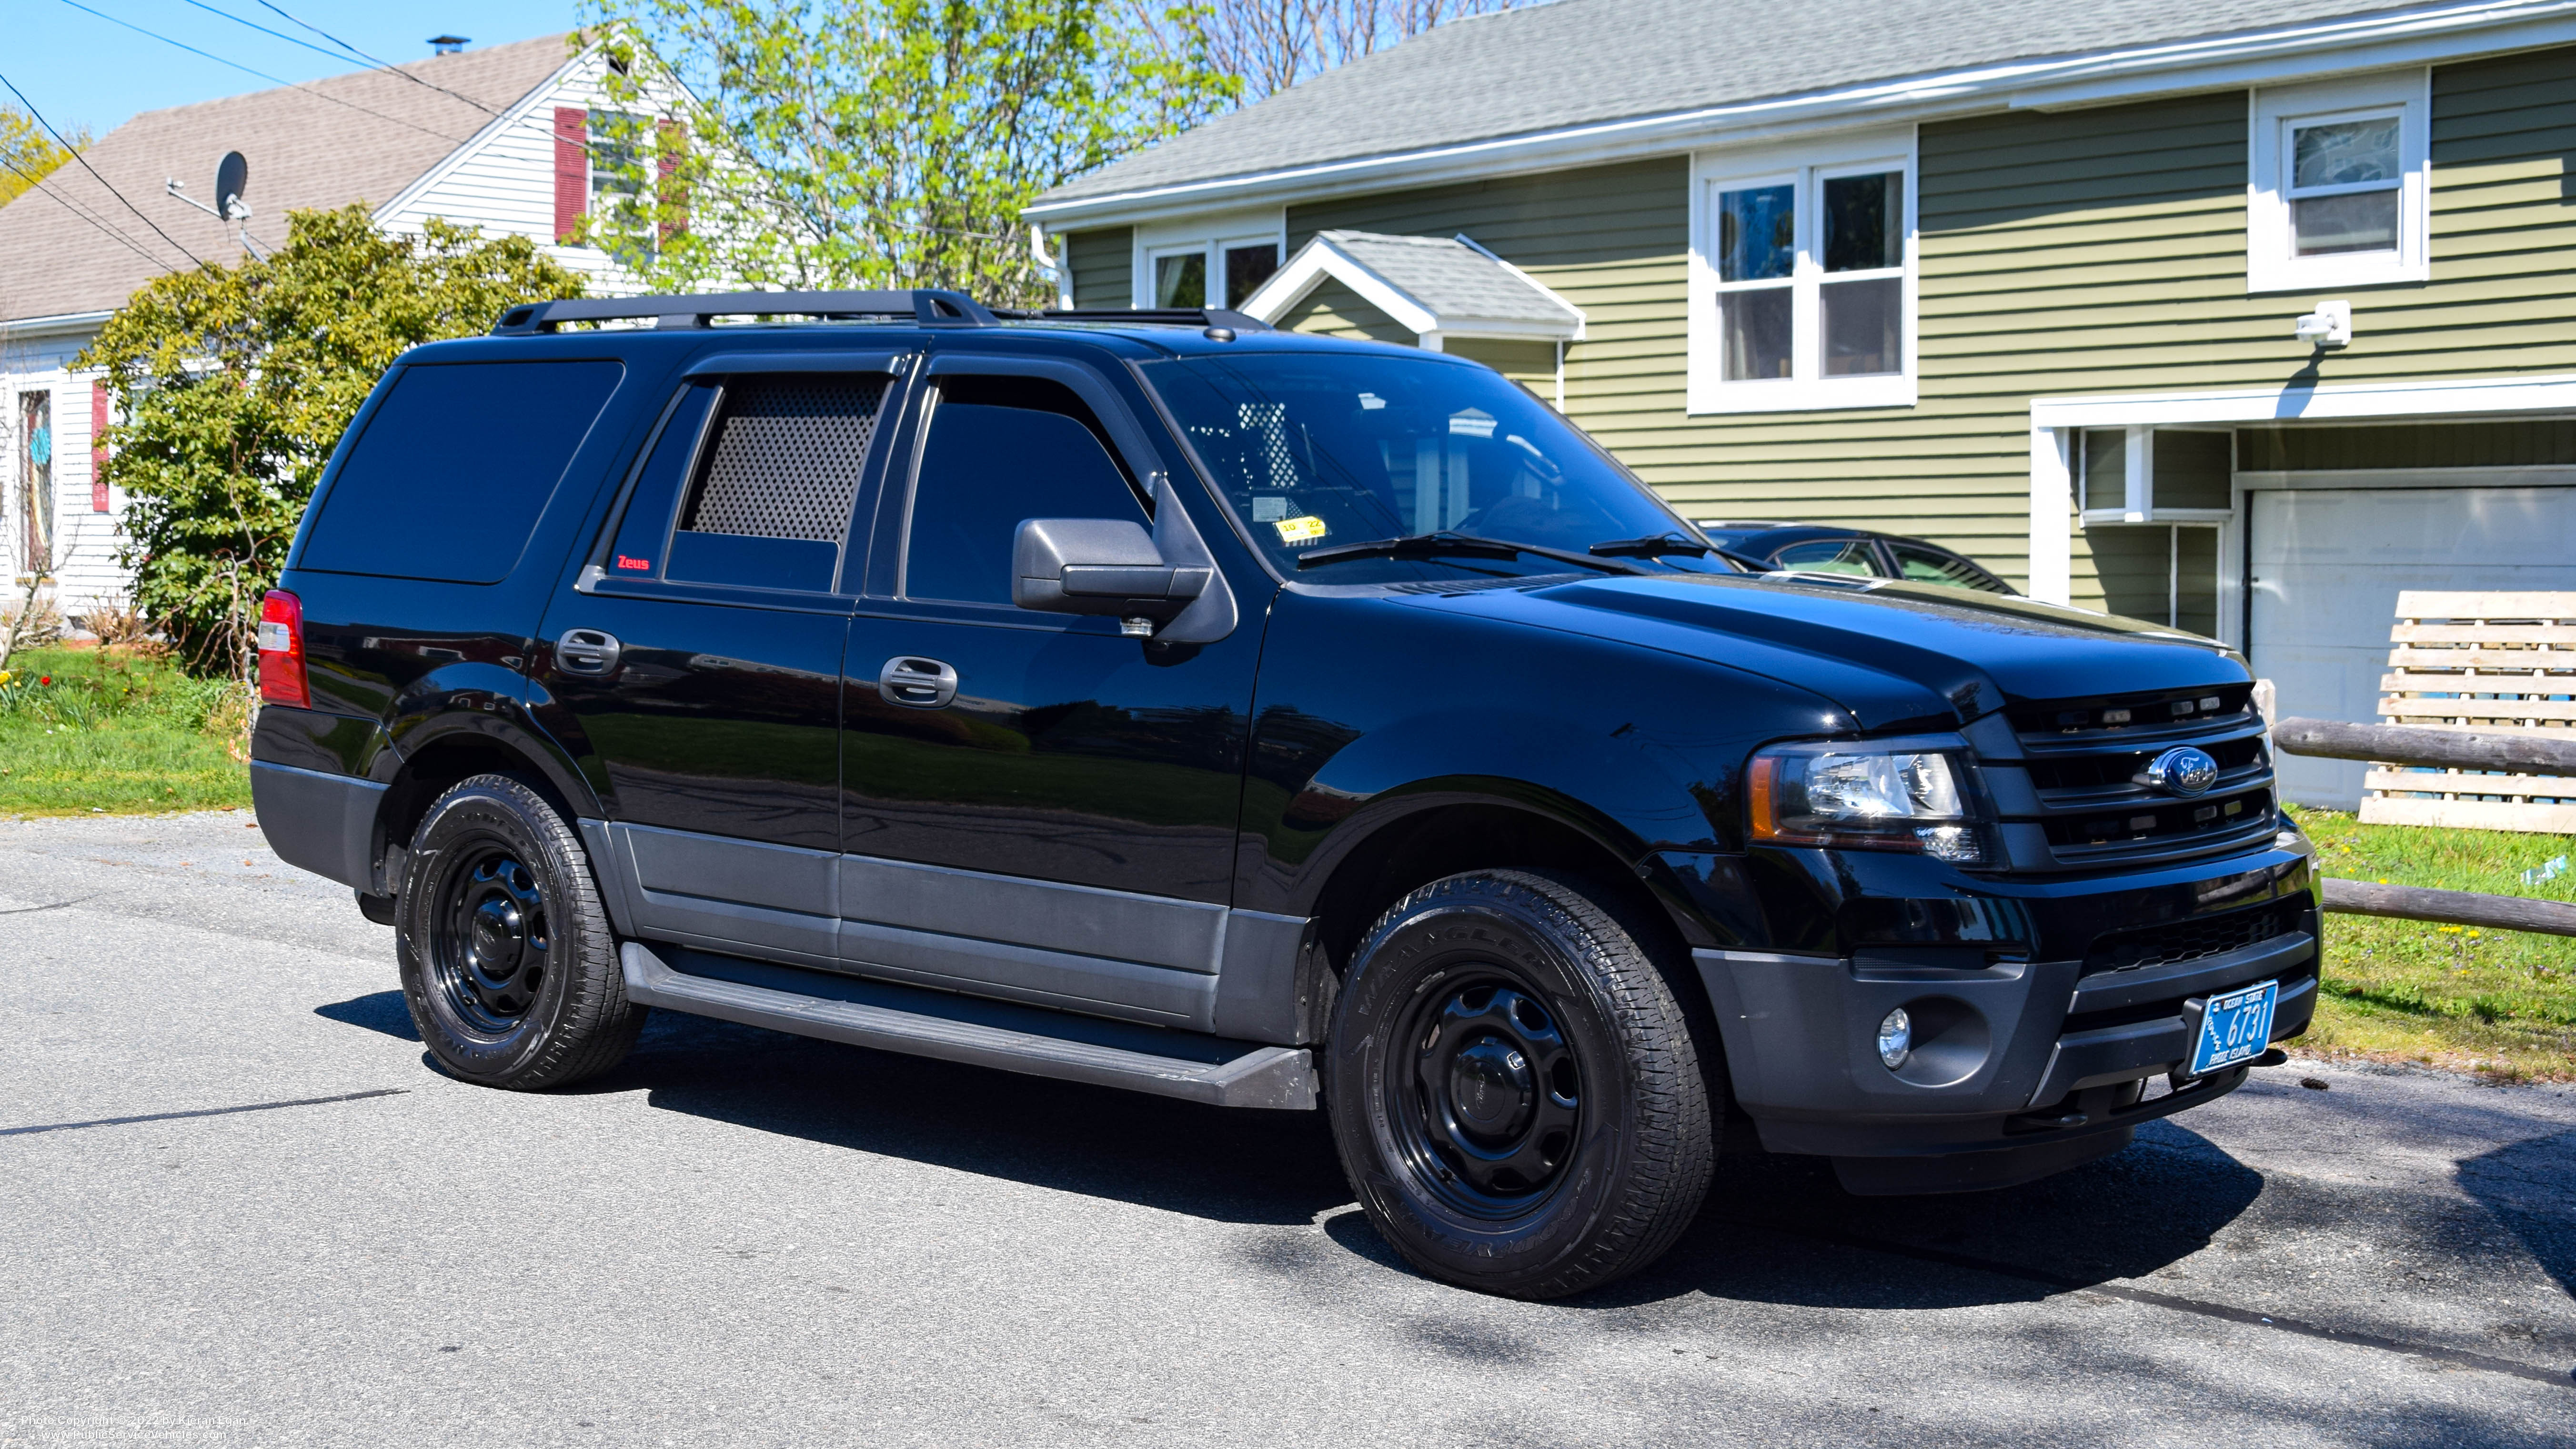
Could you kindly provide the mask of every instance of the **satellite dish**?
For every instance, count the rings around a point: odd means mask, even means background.
[[[219,163],[214,193],[217,213],[229,220],[240,203],[247,182],[247,163],[245,157],[237,150],[225,154]]]

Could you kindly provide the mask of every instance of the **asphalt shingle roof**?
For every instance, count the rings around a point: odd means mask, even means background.
[[[1490,256],[1453,239],[1334,230],[1320,233],[1318,239],[1334,246],[1441,318],[1516,321],[1563,324],[1581,321],[1579,314]]]
[[[561,34],[409,63],[401,71],[479,102],[490,111],[394,73],[368,71],[138,115],[97,142],[83,156],[136,209],[132,211],[79,164],[66,164],[0,210],[0,319],[23,319],[113,310],[156,274],[190,265],[171,240],[201,260],[234,263],[241,255],[231,227],[164,194],[165,179],[181,179],[189,195],[211,206],[215,165],[226,151],[241,150],[248,163],[252,238],[271,248],[284,242],[286,211],[388,201],[530,92],[570,58]],[[102,232],[102,225],[124,235],[131,246]],[[172,240],[156,235],[137,209]]]
[[[2006,62],[2072,55],[2408,8],[2376,0],[1758,0],[1560,0],[1447,24],[1059,186],[1041,200],[1057,202],[1741,103]]]

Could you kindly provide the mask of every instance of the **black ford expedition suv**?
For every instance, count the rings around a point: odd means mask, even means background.
[[[402,989],[431,1056],[456,1077],[506,1088],[557,1087],[609,1069],[655,1006],[882,1049],[1247,1108],[1326,1109],[1353,1187],[1378,1231],[1426,1273],[1526,1298],[1570,1294],[1651,1262],[1695,1214],[1725,1134],[1831,1160],[1852,1192],[1909,1193],[2010,1185],[2120,1149],[2140,1122],[2225,1095],[2311,1018],[2319,938],[2308,845],[2282,815],[2244,661],[2209,641],[2027,600],[1896,582],[1737,574],[1686,523],[1556,413],[1487,369],[1429,352],[1274,332],[1228,313],[996,314],[956,294],[896,291],[559,302],[513,308],[490,336],[415,349],[382,380],[335,454],[264,613],[254,779],[260,824],[284,859],[353,886],[366,913],[395,927]]]

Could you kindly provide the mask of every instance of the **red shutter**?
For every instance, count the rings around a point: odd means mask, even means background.
[[[558,107],[554,108],[554,231],[557,242],[571,242],[579,231],[586,212],[589,189],[589,161],[586,130],[586,112],[583,108]]]
[[[111,411],[108,387],[103,380],[94,380],[91,385],[91,500],[94,513],[111,512],[110,488],[103,474],[108,452],[105,436],[110,424]]]
[[[688,224],[688,195],[685,180],[676,176],[688,141],[685,122],[665,119],[659,123],[657,154],[657,198],[661,215],[658,230],[659,238],[666,243],[674,235],[686,232]]]

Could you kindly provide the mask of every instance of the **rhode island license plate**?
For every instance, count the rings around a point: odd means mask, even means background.
[[[2189,1075],[2197,1076],[2248,1061],[2262,1053],[2268,1045],[2279,989],[2278,981],[2267,981],[2208,998],[2187,1068]]]

